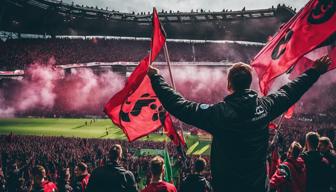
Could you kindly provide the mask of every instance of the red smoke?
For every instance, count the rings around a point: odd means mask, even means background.
[[[74,74],[68,75],[64,75],[63,71],[54,68],[50,65],[43,65],[35,64],[30,66],[26,71],[25,77],[22,81],[18,81],[4,88],[0,89],[0,117],[11,117],[20,114],[40,114],[44,115],[63,114],[84,114],[89,115],[102,114],[103,106],[111,96],[121,89],[124,83],[124,78],[118,74],[111,72],[106,72],[99,75],[95,74],[89,69],[76,69]],[[6,91],[6,95],[2,94]]]
[[[63,70],[56,70],[50,65],[40,65],[36,64],[30,66],[24,79],[0,88],[0,117],[12,117],[16,115],[86,115],[103,115],[103,107],[110,97],[120,90],[124,85],[125,77],[113,72],[109,71],[100,74],[96,74],[90,69],[83,68],[74,70],[71,75],[64,75]],[[206,103],[213,103],[220,102],[225,96],[229,94],[227,90],[227,68],[187,67],[177,67],[173,66],[173,74],[175,81],[177,90],[188,99]],[[336,82],[336,79],[331,71],[320,79],[316,85],[304,96],[296,110],[300,112],[313,113],[321,112],[332,109],[336,105],[336,101],[332,96],[336,94],[333,88]],[[165,77],[168,83],[169,81],[168,71],[164,69],[160,71]],[[287,77],[274,84],[278,87],[287,82]],[[259,85],[255,77],[251,88],[257,89]]]
[[[58,109],[60,110],[65,109],[65,112],[75,112],[83,114],[102,114],[103,106],[109,99],[113,95],[123,87],[124,83],[124,78],[117,74],[110,71],[103,73],[99,75],[95,74],[89,69],[77,69],[75,73],[71,75],[65,77],[62,81],[58,81],[55,91],[57,92],[57,100],[56,100],[59,105]]]

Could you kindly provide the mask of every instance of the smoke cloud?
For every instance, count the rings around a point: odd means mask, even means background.
[[[227,85],[226,77],[227,75],[225,69],[201,67],[192,67],[174,68],[174,66],[172,71],[177,90],[184,96],[188,99],[198,101],[198,102],[209,103],[222,100],[227,93],[226,89]],[[170,79],[169,77],[168,70],[162,70],[162,73],[166,80],[170,83]]]
[[[64,75],[64,72],[53,68],[52,65],[46,65],[34,64],[29,67],[23,80],[3,84],[0,90],[0,117],[3,118],[25,115],[65,115],[69,116],[74,115],[103,115],[103,106],[109,99],[113,95],[123,88],[125,81],[125,77],[111,71],[107,71],[99,74],[95,73],[90,69],[84,68],[73,70],[71,75]],[[195,67],[173,67],[173,74],[177,91],[190,100],[205,103],[216,103],[221,101],[226,96],[230,94],[227,90],[227,68],[219,68]],[[296,111],[302,113],[311,113],[324,112],[332,109],[336,104],[336,100],[331,96],[336,94],[333,88],[336,83],[336,78],[331,71],[322,77],[304,96],[298,103]],[[284,76],[274,82],[273,91],[275,91],[284,84],[289,82],[288,76]],[[161,73],[170,84],[168,69],[161,69]],[[254,79],[252,85],[252,89],[258,90],[258,81],[254,73]]]
[[[97,115],[103,114],[102,110],[104,105],[112,95],[122,88],[125,79],[117,73],[109,72],[105,72],[99,75],[94,73],[89,69],[80,69],[74,70],[74,74],[65,76],[63,72],[54,68],[50,65],[33,64],[26,71],[25,78],[21,81],[15,81],[3,86],[0,90],[0,117],[12,117],[16,115],[49,115],[56,114],[65,115],[74,114]]]
[[[5,118],[15,117],[14,116],[15,112],[15,109],[11,107],[7,106],[6,107],[6,102],[4,97],[3,92],[4,91],[0,90],[0,117]]]
[[[57,95],[54,91],[55,86],[55,82],[57,79],[57,74],[50,67],[36,64],[33,64],[27,71],[27,78],[23,80],[21,86],[23,88],[18,91],[15,97],[18,102],[16,102],[15,109],[21,111],[25,111],[32,108],[53,108],[55,100]]]

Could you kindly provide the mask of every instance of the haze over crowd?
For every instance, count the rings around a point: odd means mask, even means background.
[[[26,72],[26,77],[21,81],[12,82],[0,89],[0,117],[13,117],[19,114],[28,114],[32,112],[37,112],[44,114],[53,112],[64,115],[73,113],[80,114],[103,115],[103,107],[108,100],[112,96],[123,87],[126,79],[118,73],[110,71],[98,74],[87,68],[76,70],[70,75],[64,75],[62,70],[56,70],[51,64],[32,64]],[[217,68],[197,67],[173,67],[173,72],[174,78],[178,91],[182,93],[186,98],[200,102],[207,103],[214,103],[219,102],[229,93],[226,88],[227,84],[226,82],[227,74],[225,69],[221,70]],[[332,85],[336,82],[336,78],[330,73],[321,78],[314,86],[298,103],[297,111],[308,113],[313,112],[315,113],[328,111],[336,102],[330,95],[332,95]],[[279,87],[289,81],[286,77],[275,82],[274,87]],[[258,81],[255,76],[252,88],[258,90]],[[169,82],[168,71],[162,68],[162,73]]]

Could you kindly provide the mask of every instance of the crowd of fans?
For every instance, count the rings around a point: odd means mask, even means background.
[[[99,39],[14,39],[9,39],[4,42],[0,41],[0,70],[9,70],[24,69],[26,66],[35,62],[43,63],[68,64],[96,62],[113,62],[126,61],[137,62],[141,60],[143,56],[147,54],[150,41]],[[206,43],[174,42],[167,43],[171,60],[179,62],[191,62],[195,61],[200,62],[213,62],[228,61],[235,62],[240,61],[249,62],[253,57],[261,48],[261,46],[247,45],[235,43]],[[156,61],[166,61],[162,52]]]
[[[332,114],[328,114],[328,116],[315,115],[311,114],[301,115],[296,115],[290,119],[284,119],[279,131],[281,136],[281,141],[283,141],[282,145],[285,152],[290,145],[292,141],[298,141],[302,144],[305,140],[304,136],[306,132],[312,131],[314,132],[318,132],[322,135],[329,137],[333,141],[335,140],[336,126],[336,118],[334,118]]]
[[[139,149],[165,149],[165,145],[172,157],[173,176],[173,180],[176,187],[180,191],[190,191],[192,186],[201,186],[201,191],[211,191],[211,178],[209,168],[206,162],[209,162],[209,156],[204,156],[201,159],[197,156],[188,156],[186,160],[180,156],[172,145],[161,142],[137,141],[132,143],[122,140],[98,139],[90,139],[55,137],[21,136],[11,135],[0,135],[0,152],[1,156],[0,171],[0,191],[6,192],[17,191],[23,192],[28,191],[36,191],[38,186],[45,190],[54,188],[60,191],[82,191],[90,182],[90,175],[96,168],[109,166],[111,149],[117,145],[122,146],[123,152],[118,161],[118,165],[134,174],[134,181],[138,190],[148,187],[143,191],[149,191],[153,186],[161,188],[166,184],[154,185],[149,185],[154,178],[159,179],[163,176],[156,166],[163,166],[160,158],[156,157],[152,160],[153,156],[147,155],[138,155]],[[296,150],[294,157],[305,167],[304,160],[304,156],[308,154],[307,149],[303,154],[301,144],[307,148],[307,137],[305,134],[308,130],[304,128],[293,130],[287,127],[281,129],[281,134],[285,142],[276,141],[284,149],[277,151],[281,154],[278,159],[282,159],[282,163],[286,163],[293,150]],[[312,135],[321,141],[319,145],[315,143],[316,146],[309,150],[314,150],[322,149],[321,157],[327,168],[331,170],[329,177],[335,179],[335,163],[336,155],[333,149],[332,141],[335,141],[335,131],[318,130],[323,137],[320,138],[317,132],[311,132],[306,135]],[[283,169],[282,164],[277,164],[277,167],[270,171],[270,186],[273,191],[282,191],[286,179],[283,170],[276,170],[276,168]],[[270,149],[269,167],[274,166],[273,152],[274,148]],[[327,191],[336,191],[334,184],[326,183]],[[154,161],[157,177],[153,176],[152,170]],[[305,175],[300,180],[306,187],[305,179]],[[322,141],[324,148],[320,146]]]
[[[286,152],[282,155],[282,160],[275,154],[279,152],[274,148],[268,162],[268,172],[270,180],[269,185],[271,192],[295,191],[300,192],[308,192],[321,191],[327,192],[336,191],[336,154],[331,140],[327,137],[322,137],[316,132],[309,132],[305,135],[304,148],[298,141],[293,141]]]
[[[140,189],[149,182],[148,175],[148,163],[152,156],[148,155],[137,155],[139,149],[164,149],[166,145],[162,142],[138,141],[130,143],[128,141],[104,139],[82,139],[78,138],[48,137],[4,135],[0,137],[0,151],[1,157],[0,170],[0,191],[16,191],[21,188],[19,191],[28,191],[32,184],[32,172],[35,165],[42,165],[46,172],[46,178],[51,182],[58,183],[64,180],[63,176],[67,175],[70,186],[74,186],[77,182],[76,178],[75,167],[80,163],[84,161],[88,168],[88,172],[92,172],[95,168],[105,165],[109,160],[108,155],[110,148],[116,144],[121,144],[124,150],[121,160],[121,164],[127,169],[133,172]],[[191,168],[196,157],[187,157],[187,164],[183,168],[184,172],[174,172],[174,180],[178,186],[181,177],[182,179],[186,174],[191,172]],[[182,165],[182,161],[173,145],[167,144],[168,150],[172,159],[172,167],[177,171]],[[209,177],[208,169],[207,167],[207,177]],[[65,187],[58,185],[58,188]],[[208,160],[208,157],[203,157]]]

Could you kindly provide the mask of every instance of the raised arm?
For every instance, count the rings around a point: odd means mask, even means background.
[[[212,133],[212,129],[213,127],[212,122],[215,122],[211,119],[215,118],[216,113],[216,109],[215,105],[202,104],[195,102],[190,101],[186,99],[169,86],[164,80],[162,76],[158,74],[158,70],[154,68],[150,68],[148,74],[151,80],[152,86],[161,103],[168,112],[173,115],[180,120],[188,124],[192,125],[209,132]]]
[[[270,182],[270,188],[272,192],[279,188],[283,185],[290,180],[290,171],[287,165],[281,164],[277,169],[273,176],[271,177]]]
[[[330,58],[325,56],[319,59],[314,63],[313,67],[294,80],[280,88],[278,91],[263,98],[267,107],[269,112],[269,116],[270,120],[272,120],[280,115],[286,111],[301,98],[306,91],[317,81],[321,74],[324,74],[327,70],[331,62]]]

